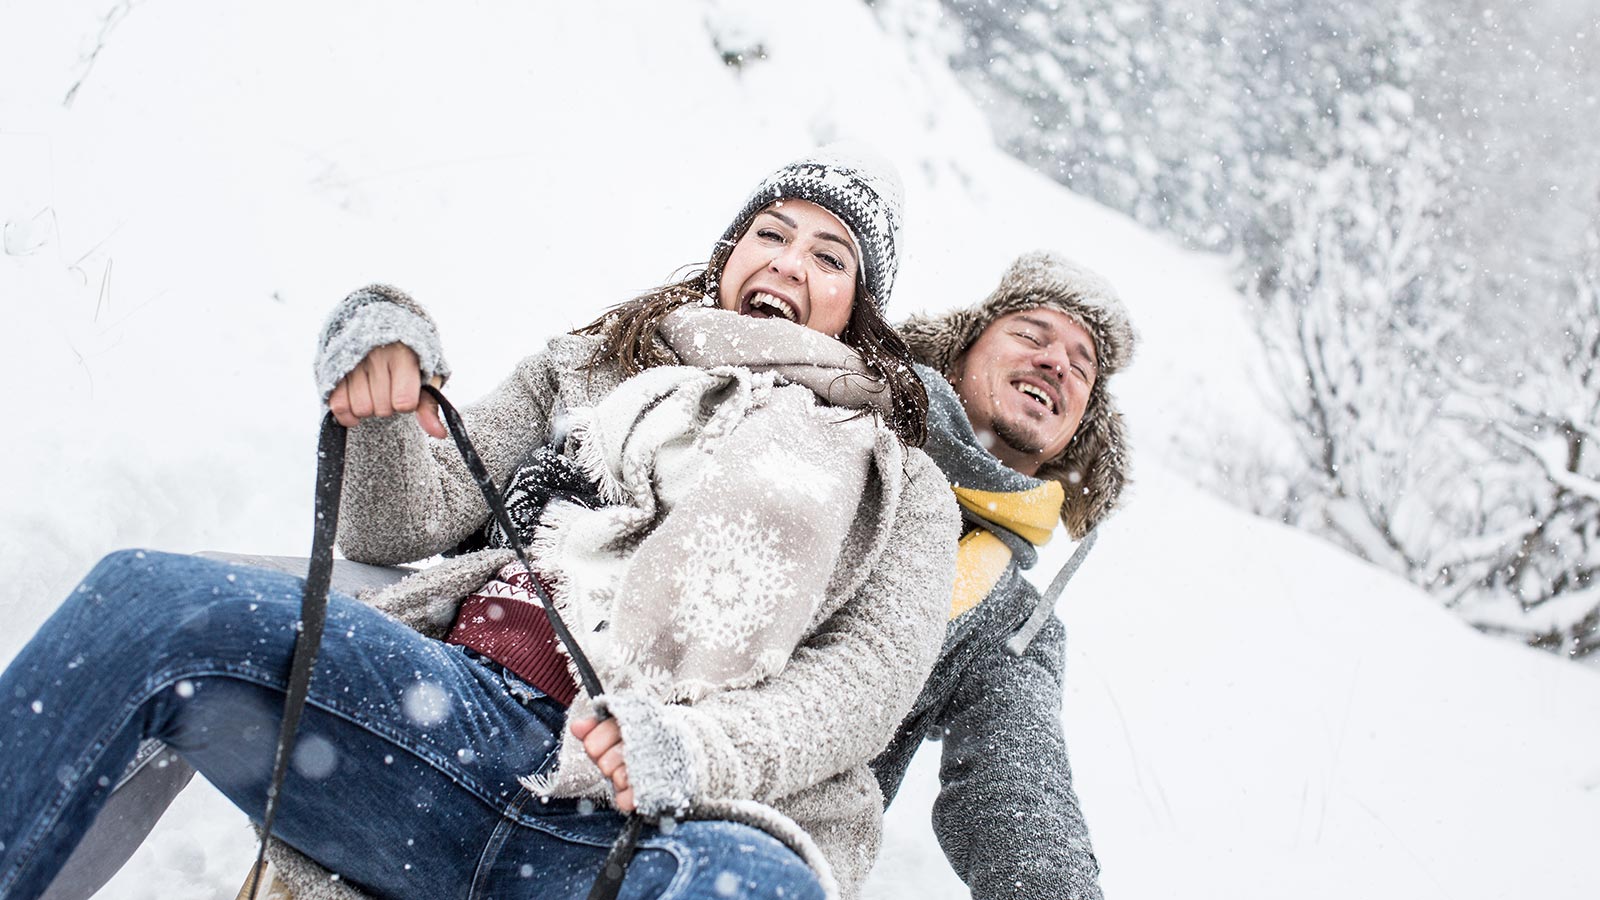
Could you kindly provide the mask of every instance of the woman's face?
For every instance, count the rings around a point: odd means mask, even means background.
[[[719,307],[759,318],[784,318],[836,338],[847,325],[855,297],[859,259],[847,228],[834,215],[818,205],[802,200],[779,200],[758,213],[732,251],[724,267],[718,289]]]

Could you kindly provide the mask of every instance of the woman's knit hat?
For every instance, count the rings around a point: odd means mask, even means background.
[[[751,194],[718,243],[713,259],[718,261],[709,274],[709,292],[715,293],[722,263],[751,220],[761,210],[779,199],[797,199],[815,203],[838,217],[850,231],[860,253],[860,278],[881,312],[885,310],[897,269],[898,230],[903,216],[904,190],[897,172],[891,163],[859,145],[836,143],[823,146],[807,156],[783,166],[765,178]]]
[[[1062,454],[1041,464],[1037,478],[1058,480],[1067,494],[1060,517],[1074,538],[1080,538],[1113,511],[1128,480],[1127,441],[1124,426],[1109,388],[1109,377],[1129,364],[1137,339],[1125,307],[1111,285],[1097,274],[1057,254],[1037,250],[1018,257],[1005,272],[997,288],[982,302],[934,316],[916,316],[897,327],[916,359],[949,377],[957,362],[990,324],[1005,314],[1043,307],[1059,310],[1083,326],[1095,343],[1098,373],[1077,432]]]

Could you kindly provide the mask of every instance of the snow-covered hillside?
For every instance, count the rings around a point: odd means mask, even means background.
[[[16,381],[0,529],[0,660],[9,659],[83,572],[104,552],[129,545],[294,554],[307,550],[316,405],[308,364],[320,318],[349,289],[377,279],[405,286],[435,311],[456,371],[451,395],[469,400],[538,343],[702,258],[758,176],[824,139],[867,139],[902,166],[910,218],[894,314],[936,309],[982,297],[1014,253],[1039,246],[1062,250],[1101,270],[1124,292],[1145,340],[1133,368],[1112,382],[1133,425],[1137,485],[1059,608],[1071,635],[1065,715],[1079,786],[1112,897],[1584,898],[1595,892],[1583,865],[1600,835],[1600,674],[1475,634],[1414,589],[1298,533],[1242,515],[1186,485],[1176,450],[1216,430],[1264,429],[1249,330],[1221,259],[1187,253],[1032,173],[993,148],[982,118],[932,52],[885,34],[858,0],[825,0],[793,8],[703,0],[567,4],[159,0],[125,8],[112,0],[0,3],[0,341]],[[231,897],[252,850],[242,815],[197,785],[104,896],[119,899]],[[938,747],[923,755],[895,809],[872,897],[964,897],[926,827]],[[1054,571],[1071,547],[1058,545],[1040,567]]]

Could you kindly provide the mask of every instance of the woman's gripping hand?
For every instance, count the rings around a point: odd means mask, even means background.
[[[348,428],[354,427],[363,419],[415,412],[419,423],[426,433],[437,438],[446,438],[448,434],[440,418],[436,401],[422,392],[421,370],[418,355],[403,343],[392,343],[375,348],[348,374],[338,383],[328,397],[328,407],[338,422]]]
[[[606,777],[610,778],[614,786],[616,808],[624,813],[632,813],[636,807],[633,794],[628,778],[621,732],[615,717],[598,722],[593,718],[581,718],[573,720],[569,726],[571,733],[582,742],[586,753]]]

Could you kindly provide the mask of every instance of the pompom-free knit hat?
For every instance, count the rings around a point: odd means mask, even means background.
[[[1060,481],[1066,496],[1060,517],[1076,540],[1113,512],[1128,479],[1127,442],[1124,426],[1109,388],[1109,377],[1128,365],[1138,340],[1124,305],[1110,284],[1097,274],[1057,254],[1037,250],[1018,257],[1005,272],[997,288],[980,303],[933,316],[915,316],[897,327],[916,359],[949,377],[959,359],[990,324],[1003,315],[1044,306],[1063,312],[1086,329],[1095,343],[1098,373],[1077,432],[1062,454],[1042,464],[1036,477]]]
[[[811,154],[783,166],[766,177],[751,194],[718,243],[713,259],[723,261],[752,218],[761,210],[778,199],[796,199],[812,202],[828,210],[846,224],[861,254],[861,278],[881,312],[886,309],[897,269],[898,231],[903,216],[904,190],[897,172],[891,163],[859,145],[836,143],[823,146]],[[719,264],[709,274],[710,292],[714,294],[721,275]]]

